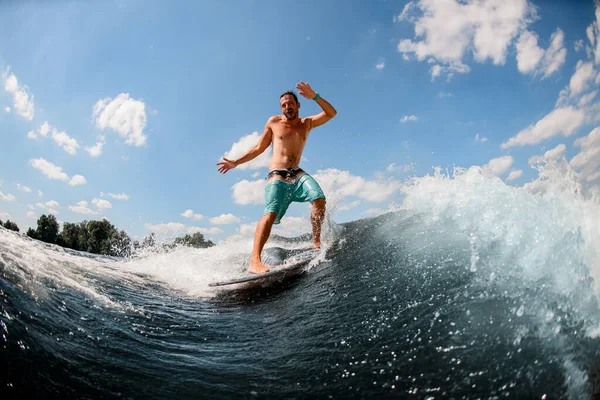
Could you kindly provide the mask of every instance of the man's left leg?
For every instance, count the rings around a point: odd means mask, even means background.
[[[320,235],[321,237],[321,230],[325,214],[326,208],[326,202],[325,198],[319,198],[314,200],[312,204],[311,216],[312,230],[314,248],[320,248],[321,246]]]

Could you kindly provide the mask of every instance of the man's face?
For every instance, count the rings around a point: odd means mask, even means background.
[[[296,102],[292,95],[286,95],[280,98],[280,102],[281,110],[285,117],[289,120],[294,120],[298,115],[298,111],[300,104]]]

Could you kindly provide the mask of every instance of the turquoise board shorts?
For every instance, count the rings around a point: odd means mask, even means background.
[[[320,198],[325,198],[323,191],[315,179],[305,172],[294,182],[288,182],[281,180],[273,180],[267,183],[265,190],[265,194],[266,204],[263,215],[273,212],[277,215],[275,224],[279,224],[281,219],[285,214],[289,206],[293,202],[313,202]]]

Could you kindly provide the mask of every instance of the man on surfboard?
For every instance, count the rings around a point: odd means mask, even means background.
[[[223,174],[239,165],[249,161],[261,154],[272,144],[273,148],[273,156],[270,163],[265,190],[266,206],[262,217],[256,227],[252,257],[248,272],[258,274],[270,271],[261,261],[261,252],[269,237],[273,224],[278,224],[292,202],[312,202],[311,218],[314,248],[320,248],[320,235],[326,207],[325,195],[316,181],[298,166],[310,131],[332,119],[337,113],[333,106],[312,89],[309,84],[301,81],[296,86],[301,96],[316,101],[323,111],[319,114],[303,118],[299,116],[300,103],[294,91],[287,91],[280,96],[280,107],[283,114],[270,117],[265,126],[264,131],[257,144],[242,156],[235,160],[225,159],[217,163],[219,172]]]

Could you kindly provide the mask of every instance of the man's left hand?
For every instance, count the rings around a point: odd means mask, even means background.
[[[299,91],[299,94],[306,98],[310,100],[313,100],[316,96],[316,92],[311,88],[309,84],[301,81],[301,82],[296,85],[296,87]]]

